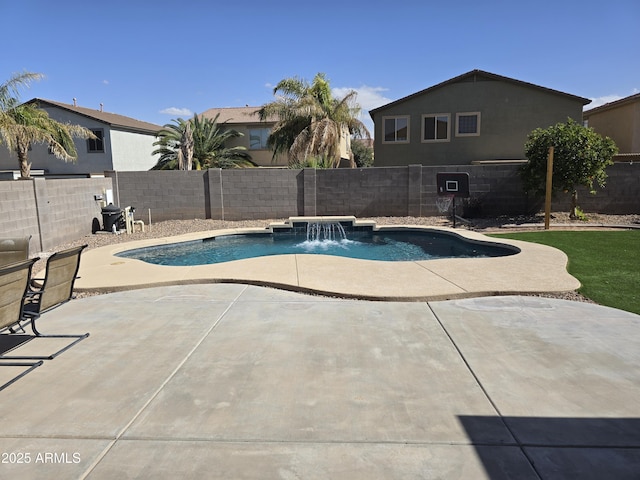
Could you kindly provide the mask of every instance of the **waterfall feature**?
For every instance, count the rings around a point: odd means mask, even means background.
[[[318,222],[316,223],[307,223],[307,241],[340,241],[346,239],[346,234],[344,228],[339,222],[325,223]]]

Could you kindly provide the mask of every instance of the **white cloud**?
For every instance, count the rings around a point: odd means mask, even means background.
[[[349,87],[332,88],[332,94],[337,98],[342,98],[352,91],[357,91],[356,103],[361,107],[360,118],[373,137],[374,131],[374,125],[368,113],[371,110],[391,102],[391,100],[382,94],[389,89],[382,87],[374,87],[363,85],[362,86],[353,88]]]
[[[105,80],[102,81],[102,82],[104,85],[108,85],[109,83],[109,81],[105,79]]]
[[[365,111],[369,111],[392,101],[381,93],[389,89],[382,87],[374,87],[363,85],[360,87],[345,87],[332,89],[333,95],[338,98],[342,98],[350,92],[355,90],[357,94],[356,103]]]
[[[589,104],[585,106],[585,108],[590,109],[591,109],[620,99],[624,97],[617,95],[608,95],[596,98],[591,98],[592,102]]]
[[[595,98],[591,98],[592,102],[584,107],[586,109],[590,109],[595,108],[599,106],[619,100],[627,96],[622,96],[615,94],[610,94],[612,95],[607,95],[600,97]],[[634,88],[632,92],[628,95],[634,95],[640,92],[639,91],[638,88]]]
[[[187,108],[186,108],[169,107],[160,111],[159,113],[174,116],[185,117],[189,117],[193,116],[193,112]]]

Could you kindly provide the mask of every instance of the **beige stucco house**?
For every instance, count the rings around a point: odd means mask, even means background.
[[[228,146],[243,146],[247,148],[248,152],[251,156],[253,162],[262,167],[279,167],[287,166],[288,161],[286,156],[280,155],[273,160],[273,152],[267,148],[267,140],[270,133],[277,122],[275,118],[262,121],[261,122],[256,112],[262,107],[256,107],[247,106],[243,107],[213,108],[204,111],[200,115],[206,118],[213,119],[218,115],[218,124],[223,123],[229,127],[243,134],[243,136],[232,140]]]
[[[48,113],[49,117],[59,122],[80,125],[92,131],[98,138],[94,140],[75,139],[75,144],[78,155],[77,162],[65,162],[50,154],[46,145],[34,144],[29,152],[32,172],[42,171],[46,176],[73,176],[102,175],[106,170],[127,171],[135,171],[148,170],[156,164],[159,156],[151,154],[156,147],[152,146],[156,139],[156,133],[163,127],[117,114],[79,106],[55,101],[35,98],[26,103],[35,102]],[[0,146],[0,170],[9,171],[19,169],[17,155]]]
[[[391,166],[417,164],[428,165],[465,165],[486,162],[502,162],[525,161],[524,147],[528,134],[536,128],[546,128],[559,122],[566,122],[569,117],[581,123],[583,106],[589,103],[588,99],[514,79],[479,70],[474,70],[370,111],[374,124],[375,166]]]
[[[635,94],[624,98],[583,112],[583,123],[602,136],[607,136],[614,140],[619,150],[619,154],[614,157],[614,161],[638,161],[640,157],[640,94]]]
[[[288,163],[287,155],[279,155],[273,160],[273,151],[267,148],[267,140],[278,119],[273,117],[261,122],[256,112],[262,107],[243,107],[213,108],[200,114],[206,118],[214,119],[219,113],[218,123],[224,123],[244,135],[233,140],[228,146],[245,146],[248,150],[254,163],[262,167],[286,167]],[[350,166],[351,142],[351,136],[346,128],[341,136],[340,149],[342,159],[341,166]]]

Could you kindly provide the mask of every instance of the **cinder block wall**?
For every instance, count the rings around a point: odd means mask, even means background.
[[[466,165],[468,166],[438,167],[422,167],[422,181],[421,216],[427,216],[440,215],[436,203],[438,197],[436,180],[437,174],[444,171],[449,172],[464,172],[469,173],[471,197],[469,201],[457,200],[457,212],[462,214],[467,205],[472,204],[476,210],[475,215],[505,215],[522,214],[537,210],[539,206],[539,200],[529,198],[523,191],[518,171],[518,166],[512,165],[496,165],[486,166]]]
[[[317,215],[353,215],[358,217],[371,216],[406,216],[408,211],[408,167],[380,167],[382,168],[316,170],[316,209]]]
[[[578,188],[578,204],[583,211],[606,214],[635,214],[640,213],[640,163],[619,162],[607,168],[608,177],[605,188],[595,187],[596,194],[592,195],[587,188],[582,187]],[[553,211],[569,211],[572,197],[568,193],[557,195],[553,203]]]
[[[91,233],[94,221],[102,225],[101,207],[93,196],[113,188],[115,203],[122,207],[130,205],[136,207],[136,218],[147,221],[150,208],[153,221],[205,218],[234,220],[279,218],[306,215],[405,216],[424,216],[439,215],[436,205],[436,173],[445,171],[470,173],[471,203],[480,208],[474,215],[494,216],[538,212],[543,206],[542,200],[529,198],[523,193],[517,166],[472,166],[428,167],[414,165],[406,167],[392,167],[361,169],[318,170],[242,169],[235,170],[181,171],[107,172],[107,178],[49,179],[12,180],[0,181],[0,237],[31,236],[31,252],[44,251]],[[608,168],[607,186],[591,196],[586,188],[579,188],[579,205],[586,213],[640,214],[640,163],[618,163]],[[558,195],[553,202],[552,211],[569,211],[570,193]],[[465,215],[466,202],[458,202],[459,212]]]
[[[510,165],[488,165],[478,166],[471,165],[447,167],[422,167],[422,190],[420,216],[439,215],[436,205],[437,196],[436,187],[436,174],[443,171],[456,172],[468,172],[470,176],[470,186],[471,202],[458,201],[460,214],[470,204],[476,209],[476,213],[484,216],[517,215],[539,212],[544,206],[544,199],[530,196],[523,192],[518,166]],[[606,188],[595,188],[596,194],[592,195],[586,187],[578,187],[578,204],[584,212],[610,214],[629,214],[640,213],[640,164],[617,163],[607,168],[608,177]],[[569,212],[571,203],[571,193],[558,192],[552,201],[552,210]]]
[[[0,237],[25,237],[31,235],[30,251],[38,251],[39,247],[39,231],[37,210],[36,206],[33,182],[26,180],[15,181],[11,180],[0,181]]]
[[[117,172],[111,171],[106,173],[113,181],[115,190],[114,195],[114,201],[121,209],[131,205],[136,209],[135,218],[148,222],[149,210],[151,214],[152,222],[173,219],[202,219],[207,218],[208,205],[207,190],[208,175],[207,171],[157,171],[126,172]]]
[[[301,215],[303,210],[302,185],[301,170],[241,169],[226,170],[212,169],[204,171],[156,171],[134,172],[107,172],[117,185],[116,190],[116,198],[120,207],[132,206],[136,208],[135,217],[147,222],[150,208],[152,222],[174,219],[187,219],[208,218],[232,220],[271,218],[279,218]]]
[[[223,218],[227,220],[282,218],[292,216],[303,215],[303,199],[302,170],[267,169],[232,169],[227,170],[209,170],[209,175],[222,177],[222,196],[218,195],[220,190],[211,192],[211,196],[215,198],[216,202],[222,202],[222,210],[217,218]]]
[[[94,219],[102,224],[101,206],[94,196],[103,194],[105,189],[112,189],[111,179],[98,178],[88,179],[81,178],[77,179],[57,179],[53,180],[33,179],[36,187],[38,212],[39,212],[42,249],[46,250],[91,233]]]
[[[529,197],[523,192],[517,165],[450,166],[425,166],[414,165],[406,167],[388,167],[361,169],[305,170],[267,169],[211,170],[204,172],[186,172],[164,171],[110,173],[119,186],[120,206],[132,205],[137,208],[136,216],[145,220],[150,207],[155,221],[174,219],[208,218],[233,220],[279,218],[302,215],[408,216],[428,216],[441,214],[437,209],[436,175],[440,172],[468,172],[470,176],[471,203],[458,200],[458,212],[463,213],[470,204],[475,208],[474,215],[490,216],[535,213],[543,207],[542,199]],[[619,214],[640,213],[640,165],[624,163],[611,166],[608,170],[609,178],[606,189],[600,189],[594,197],[584,188],[579,189],[580,205],[585,212],[615,213]],[[569,211],[570,194],[559,194],[553,201],[553,211]]]
[[[48,250],[91,233],[94,220],[101,221],[101,208],[93,195],[102,195],[106,189],[112,189],[112,180],[107,178],[54,179],[33,178],[29,180],[11,181],[0,181],[0,237],[31,236],[30,251],[34,253]]]

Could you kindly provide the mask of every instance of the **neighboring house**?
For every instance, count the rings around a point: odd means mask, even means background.
[[[345,168],[350,168],[354,165],[353,160],[353,155],[351,147],[352,138],[347,127],[342,127],[341,131],[340,148],[340,152],[341,160],[339,166]]]
[[[218,113],[218,123],[224,123],[245,136],[234,139],[228,146],[245,146],[248,150],[253,162],[262,167],[285,167],[289,164],[287,155],[278,155],[274,160],[272,150],[267,147],[267,140],[278,119],[270,118],[264,121],[260,121],[256,112],[262,107],[254,107],[247,106],[243,107],[213,108],[200,114],[206,118],[214,119]],[[351,136],[346,128],[341,135],[340,150],[342,159],[341,166],[350,166],[349,153],[351,149]]]
[[[288,162],[286,155],[279,155],[274,161],[273,153],[267,146],[267,140],[273,128],[277,122],[277,119],[268,119],[261,122],[256,112],[262,107],[254,107],[247,106],[243,107],[215,108],[207,110],[200,115],[206,118],[213,119],[219,114],[217,121],[220,124],[224,123],[229,128],[233,129],[243,134],[243,136],[234,139],[227,145],[228,147],[239,146],[243,146],[247,148],[248,152],[251,156],[253,162],[260,166],[270,167],[275,166],[287,166]]]
[[[607,136],[614,140],[619,150],[619,154],[614,157],[614,161],[636,161],[640,159],[640,94],[636,94],[583,112],[584,124],[603,136]]]
[[[583,106],[589,103],[589,99],[580,97],[480,70],[474,70],[370,111],[375,127],[374,144],[375,166],[390,166],[415,164],[430,165],[460,165],[485,162],[525,161],[524,145],[530,132],[538,127],[546,128],[559,122],[566,122],[569,117],[581,123]]]
[[[157,163],[159,155],[152,155],[156,134],[163,127],[117,114],[77,106],[74,99],[74,105],[36,98],[26,103],[35,102],[49,114],[50,118],[63,123],[67,122],[83,126],[92,131],[99,138],[90,140],[76,139],[75,142],[78,158],[76,162],[65,162],[50,154],[46,145],[33,145],[28,155],[34,171],[43,170],[46,176],[67,175],[80,175],[103,174],[105,170],[128,171],[147,171]],[[0,170],[18,170],[17,156],[6,149],[0,149]]]

